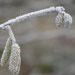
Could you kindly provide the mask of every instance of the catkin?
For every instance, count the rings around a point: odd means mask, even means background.
[[[9,61],[9,69],[13,75],[18,75],[20,70],[21,61],[20,52],[20,48],[18,44],[17,43],[13,43],[15,44],[12,44],[11,53]]]
[[[55,20],[56,27],[58,27],[62,25],[63,23],[63,19],[64,21],[63,15],[59,13],[56,17]]]
[[[1,61],[0,65],[3,66],[7,63],[10,56],[11,50],[11,41],[10,36],[7,40],[4,51],[3,52],[1,59]]]
[[[56,28],[57,27],[58,27],[62,25],[63,25],[64,28],[71,28],[72,20],[72,16],[69,14],[65,12],[61,12],[60,14],[59,12],[55,19]]]

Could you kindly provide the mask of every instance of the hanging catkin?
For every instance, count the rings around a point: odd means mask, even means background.
[[[20,48],[18,44],[17,43],[13,43],[15,44],[12,44],[11,51],[11,53],[9,61],[9,69],[13,74],[14,75],[14,74],[18,75],[20,70],[21,61],[20,52]]]
[[[4,51],[3,52],[1,59],[1,66],[3,66],[7,63],[10,56],[11,50],[11,39],[10,36],[7,40]]]
[[[64,15],[59,13],[58,14],[55,19],[56,28],[57,27],[59,27],[63,25]]]
[[[10,26],[8,25],[6,28],[8,31],[10,37],[12,41],[11,50],[11,52],[9,60],[9,69],[13,75],[18,75],[20,70],[21,61],[20,52],[20,48],[18,44],[16,43],[16,39],[15,38],[12,30]]]

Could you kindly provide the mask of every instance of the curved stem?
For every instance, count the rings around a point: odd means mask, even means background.
[[[12,43],[16,43],[16,38],[15,40],[14,34],[10,26],[8,24],[7,28],[9,35],[12,41]]]

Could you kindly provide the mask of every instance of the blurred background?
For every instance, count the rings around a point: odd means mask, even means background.
[[[74,22],[75,16],[75,0],[0,0],[0,23],[2,23],[12,18],[14,18],[20,15],[25,14],[30,12],[39,10],[47,8],[53,6],[60,6],[60,5],[65,7],[66,11],[67,12],[71,14],[73,18],[73,21],[72,28],[69,30],[64,31],[64,29],[56,29],[55,22],[54,24],[55,16],[58,14],[56,13],[51,13],[47,15],[34,18],[26,20],[20,23],[13,25],[12,28],[16,38],[21,48],[21,54],[22,60],[20,74],[18,75],[75,75],[75,29],[75,20]],[[2,30],[0,30],[0,57],[1,57],[5,44],[6,41],[8,37],[8,33],[6,31]],[[4,68],[0,67],[0,75],[13,75],[11,74],[10,74],[8,69],[7,64]]]

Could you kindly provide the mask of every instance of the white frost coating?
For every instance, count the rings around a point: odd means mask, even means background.
[[[9,20],[6,22],[0,25],[0,28],[5,29],[3,27],[7,25],[12,25],[17,22],[21,22],[23,20],[34,17],[38,16],[45,15],[53,11],[60,12],[64,11],[65,9],[65,8],[61,6],[53,7],[55,6],[49,8],[45,9],[44,9],[37,11],[26,14],[19,16],[13,19]]]
[[[14,19],[9,20],[6,22],[0,25],[0,28],[2,28],[2,27],[7,25],[11,25],[17,22],[21,22],[23,20],[34,17],[44,15],[53,11],[55,11],[55,7],[49,7],[51,8],[44,9],[37,11],[33,12],[20,16],[19,16]]]
[[[14,36],[14,32],[13,34],[11,27],[8,25],[9,26],[5,26],[5,27],[7,30],[12,41],[13,42],[11,43],[16,42],[16,40]]]
[[[57,6],[56,9],[57,12],[60,13],[63,11],[65,11],[65,8],[62,6]]]
[[[12,24],[20,22],[26,19],[38,16],[45,15],[53,11],[58,12],[58,13],[66,10],[65,9],[65,8],[61,6],[53,7],[55,6],[48,8],[37,11],[26,14],[19,16],[13,19],[9,20],[2,24],[0,24],[0,28],[3,29],[4,29],[4,26],[10,25],[14,25]]]

